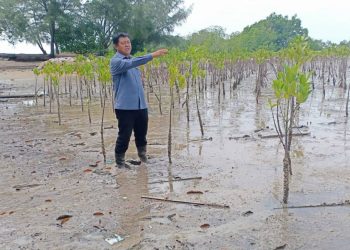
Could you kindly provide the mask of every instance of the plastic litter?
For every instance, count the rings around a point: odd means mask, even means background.
[[[105,239],[105,241],[109,243],[111,245],[113,245],[124,240],[124,238],[117,234],[114,234],[114,237],[108,238]]]

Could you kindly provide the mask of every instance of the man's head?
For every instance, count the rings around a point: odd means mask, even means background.
[[[119,33],[114,36],[113,37],[112,41],[113,41],[114,48],[120,53],[126,56],[129,56],[131,52],[132,48],[132,47],[129,36],[127,33]]]

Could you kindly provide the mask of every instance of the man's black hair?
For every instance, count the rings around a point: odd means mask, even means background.
[[[115,45],[119,43],[119,39],[125,37],[130,38],[129,34],[128,33],[120,32],[113,36],[112,40]]]

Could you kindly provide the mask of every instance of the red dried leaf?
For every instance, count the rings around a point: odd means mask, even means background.
[[[84,171],[85,173],[92,172],[92,170],[90,169],[85,169]]]
[[[97,216],[102,216],[105,215],[101,212],[96,212],[92,215]]]
[[[204,224],[199,227],[202,229],[207,229],[211,226],[208,224]]]

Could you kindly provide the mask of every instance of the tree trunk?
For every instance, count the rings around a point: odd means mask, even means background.
[[[50,57],[55,57],[55,23],[54,21],[50,21],[50,39],[51,37],[50,44]]]
[[[103,91],[104,92],[103,99],[102,111],[101,124],[101,129],[100,127],[101,135],[101,140],[102,152],[104,159],[104,163],[106,163],[106,152],[104,142],[104,122],[105,106],[106,99],[105,95],[106,89],[105,91],[106,85],[102,85]]]
[[[350,86],[349,87],[348,85],[347,93],[346,108],[346,117],[348,117],[348,112],[349,104]],[[348,84],[350,85],[350,83]]]
[[[57,55],[60,54],[59,48],[57,42],[55,41],[54,45],[55,43],[55,50]]]
[[[203,125],[199,109],[198,98],[197,93],[196,86],[194,87],[195,91],[195,95],[196,105],[198,120],[199,120],[200,129],[202,137],[204,136],[204,132]]]
[[[38,46],[44,55],[47,55],[47,53],[45,49],[43,47],[42,43],[39,41],[36,42]]]
[[[284,176],[283,187],[283,202],[284,204],[288,204],[289,190],[289,180],[290,172],[289,174],[290,165],[291,161],[290,156],[288,152],[285,152],[285,155],[283,161],[283,172]]]
[[[55,86],[54,87],[56,94],[57,103],[58,115],[59,125],[61,125],[61,112],[60,108],[59,95],[59,85]]]
[[[168,140],[168,158],[170,165],[172,162],[171,156],[172,146],[172,114],[173,96],[173,87],[170,87],[170,98],[171,98],[170,102],[169,117],[169,123]]]

